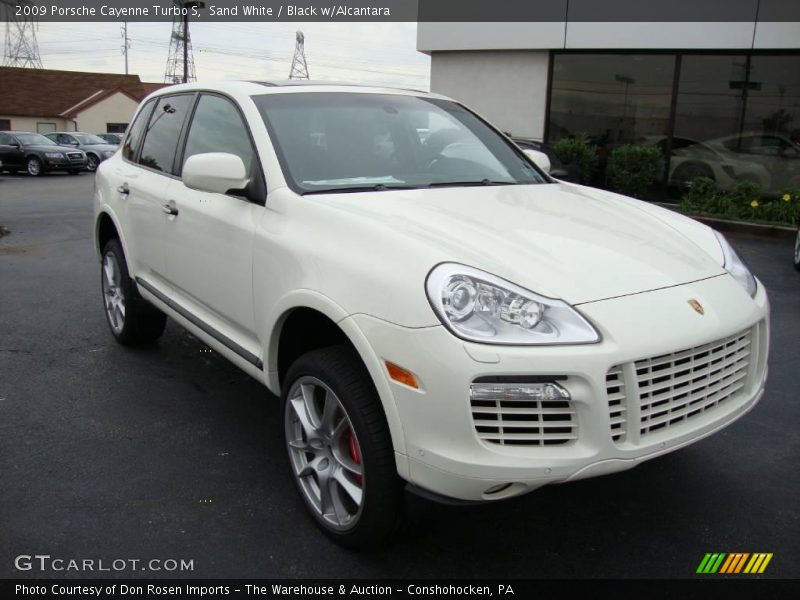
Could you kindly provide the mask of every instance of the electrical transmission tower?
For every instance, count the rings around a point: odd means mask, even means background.
[[[173,0],[174,4],[185,11],[183,15],[178,14],[174,17],[170,43],[170,48],[166,66],[164,83],[184,83],[196,81],[196,75],[189,30],[189,21],[188,16],[193,6],[204,8],[204,2],[193,0]]]
[[[289,79],[310,79],[304,48],[304,35],[302,31],[296,31],[296,42],[294,54],[289,75]]]
[[[27,0],[12,2],[8,0],[0,0],[0,13],[6,21],[5,40],[5,52],[2,66],[39,68],[43,68],[39,52],[36,34],[37,24],[36,17],[30,16],[16,16],[15,4],[28,4]]]

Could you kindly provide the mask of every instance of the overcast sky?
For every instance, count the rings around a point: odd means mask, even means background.
[[[248,22],[244,23],[192,23],[190,28],[198,80],[205,81],[220,79],[286,79],[289,73],[297,29],[302,29],[305,35],[306,53],[311,79],[330,80],[429,89],[429,57],[416,51],[416,23],[280,23]],[[44,68],[107,72],[124,72],[124,59],[121,52],[121,23],[39,23],[37,35]],[[163,82],[172,23],[150,23],[132,22],[127,25],[131,46],[129,53],[129,73],[138,74],[144,81]]]

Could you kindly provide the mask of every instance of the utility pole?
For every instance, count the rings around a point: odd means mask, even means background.
[[[122,39],[123,37],[122,53],[124,54],[125,68],[125,74],[128,76],[129,72],[128,51],[130,47],[130,40],[128,37],[128,28],[127,21],[124,21],[123,27],[121,29]]]
[[[36,31],[38,27],[36,16],[16,16],[16,5],[28,5],[28,0],[17,1],[5,0],[0,0],[0,17],[6,21],[5,38],[5,52],[2,66],[43,68],[39,52]]]
[[[303,32],[298,30],[296,33],[296,42],[294,54],[291,66],[290,68],[289,79],[310,79],[304,48],[304,36]]]

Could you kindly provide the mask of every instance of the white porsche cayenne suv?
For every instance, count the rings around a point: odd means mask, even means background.
[[[151,95],[140,106],[119,152],[99,166],[94,193],[95,230],[104,306],[111,332],[121,344],[151,343],[163,333],[167,315],[281,397],[288,462],[303,501],[321,529],[342,544],[358,548],[390,537],[401,517],[404,488],[441,500],[493,501],[525,494],[542,486],[624,470],[698,440],[729,425],[757,404],[765,385],[769,331],[767,294],[720,233],[676,213],[616,194],[555,180],[500,132],[461,104],[442,96],[415,91],[319,84],[231,82],[170,86]]]

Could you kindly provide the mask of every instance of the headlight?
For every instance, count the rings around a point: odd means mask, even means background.
[[[45,155],[47,158],[51,158],[58,159],[63,158],[63,154],[59,152],[46,152]]]
[[[114,155],[115,151],[103,151],[103,153],[102,153],[104,158],[109,158]]]
[[[748,293],[751,297],[755,296],[757,289],[757,283],[755,278],[745,264],[737,254],[733,248],[721,233],[714,231],[722,249],[724,259],[723,266],[729,273]]]
[[[437,266],[429,274],[426,283],[427,295],[435,311],[444,324],[457,336],[463,339],[485,343],[518,345],[595,343],[601,338],[596,330],[580,313],[563,301],[538,295],[488,273],[459,264],[445,263]]]

